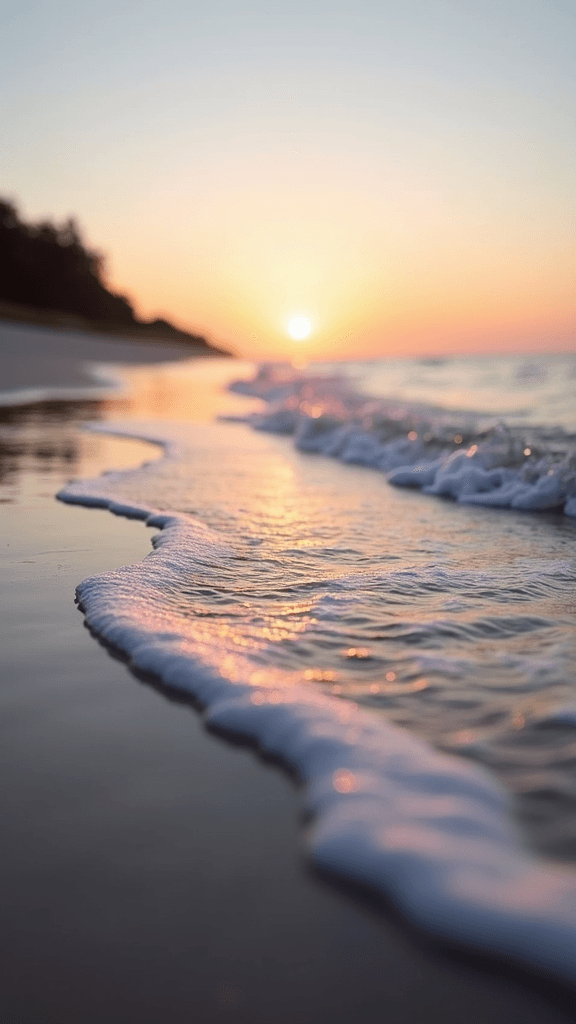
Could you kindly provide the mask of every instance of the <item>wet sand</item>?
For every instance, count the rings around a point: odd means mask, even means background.
[[[75,585],[84,577],[143,557],[149,549],[150,533],[141,523],[116,518],[106,512],[61,505],[53,497],[66,476],[93,472],[95,465],[133,463],[151,455],[149,446],[103,438],[83,439],[74,423],[91,413],[87,406],[43,407],[10,417],[10,458],[3,462],[1,518],[2,741],[0,748],[4,844],[0,950],[3,973],[0,1019],[7,1024],[28,1024],[29,1020],[101,1024],[139,1024],[240,1021],[251,1024],[336,1024],[353,1021],[410,1024],[439,1021],[544,1024],[573,1020],[570,995],[547,993],[540,983],[464,963],[409,932],[402,923],[318,879],[304,862],[296,785],[278,768],[264,763],[252,752],[205,733],[199,713],[135,678],[90,636],[73,601]]]

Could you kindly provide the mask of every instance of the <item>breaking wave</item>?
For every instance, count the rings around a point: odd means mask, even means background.
[[[358,464],[382,471],[392,485],[417,488],[428,494],[449,498],[464,504],[529,511],[561,511],[568,516],[576,516],[576,435],[559,426],[520,425],[490,416],[444,409],[421,402],[369,397],[356,390],[347,376],[300,374],[283,366],[263,365],[252,381],[235,381],[230,389],[265,400],[268,408],[247,417],[256,429],[291,435],[298,450],[323,454],[350,464]]]

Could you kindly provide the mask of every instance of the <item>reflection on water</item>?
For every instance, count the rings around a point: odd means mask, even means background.
[[[0,426],[3,500],[23,494],[35,470],[53,495],[72,476],[91,477],[150,459],[151,446],[80,430],[80,420],[123,419],[126,431],[176,440],[180,454],[122,480],[107,476],[95,490],[146,508],[175,509],[214,528],[227,549],[212,565],[184,548],[174,554],[183,563],[180,577],[155,580],[150,615],[161,617],[208,661],[217,656],[226,660],[227,670],[262,686],[266,677],[297,681],[363,705],[452,752],[488,764],[517,796],[519,814],[540,849],[561,859],[576,858],[576,793],[573,782],[575,707],[573,693],[575,568],[572,556],[576,524],[555,515],[525,516],[445,503],[389,488],[380,475],[295,451],[285,439],[252,432],[246,425],[208,424],[219,411],[232,416],[254,406],[256,399],[221,392],[224,381],[251,371],[237,365],[196,361],[130,369],[131,396],[99,402],[61,402],[2,412]]]
[[[100,421],[110,415],[120,415],[126,412],[126,401],[61,401],[45,402],[27,406],[0,408],[0,502],[11,503],[20,500],[27,491],[33,478],[36,486],[44,480],[50,493],[54,493],[70,479],[88,470],[97,474],[112,468],[121,468],[140,463],[150,452],[150,444],[129,440],[119,442],[82,429],[80,424]]]
[[[75,472],[79,458],[78,430],[73,424],[78,418],[89,419],[98,419],[97,402],[55,402],[14,408],[5,407],[0,409],[0,484],[2,501],[6,502],[15,501],[21,487],[21,474],[31,471],[42,474],[49,473],[65,478]]]
[[[109,368],[111,376],[123,378],[127,387],[119,395],[101,399],[53,400],[18,406],[0,406],[0,502],[12,502],[18,499],[26,485],[26,474],[31,472],[50,479],[49,488],[54,493],[71,478],[79,474],[91,476],[137,464],[150,457],[150,445],[139,441],[125,440],[120,443],[82,429],[82,424],[119,419],[158,421],[173,419],[184,421],[211,422],[219,411],[229,415],[240,414],[260,406],[260,401],[224,393],[222,384],[230,378],[230,365],[228,361],[192,358],[178,362]],[[253,368],[251,364],[235,363],[235,371],[250,374]]]
[[[444,749],[488,765],[516,796],[516,810],[537,848],[561,860],[576,859],[576,794],[573,787],[574,701],[570,679],[576,654],[574,626],[576,566],[571,559],[576,523],[556,515],[528,516],[513,512],[504,515],[393,489],[378,474],[295,451],[286,438],[250,431],[245,424],[182,425],[164,426],[151,422],[148,437],[161,433],[178,444],[177,454],[124,477],[79,484],[69,495],[101,497],[146,509],[181,511],[185,523],[199,521],[214,530],[214,544],[183,525],[162,572],[156,562],[132,568],[121,588],[127,602],[112,617],[132,617],[143,630],[170,636],[179,653],[216,669],[219,674],[270,690],[270,701],[296,683],[366,707]]]
[[[125,412],[132,419],[189,421],[210,423],[219,415],[242,415],[265,407],[261,400],[227,392],[227,386],[232,376],[249,376],[255,372],[254,364],[247,362],[216,359],[188,359],[175,363],[122,367],[122,374],[129,386],[129,393],[125,398]]]

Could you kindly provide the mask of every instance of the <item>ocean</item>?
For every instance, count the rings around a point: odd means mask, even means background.
[[[576,592],[576,355],[254,365],[215,360],[163,369],[146,417],[137,412],[88,427],[155,443],[159,454],[139,468],[71,482],[58,495],[63,501],[107,508],[157,527],[152,551],[144,561],[83,581],[77,598],[92,630],[131,664],[202,706],[208,727],[244,738],[287,765],[302,780],[308,854],[319,867],[380,892],[418,926],[442,938],[576,982],[576,692],[574,676]],[[210,416],[203,412],[207,393],[220,395]]]

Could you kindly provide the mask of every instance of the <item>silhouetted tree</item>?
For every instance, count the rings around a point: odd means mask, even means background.
[[[95,322],[132,326],[138,323],[127,297],[111,293],[104,284],[104,256],[85,247],[75,220],[71,217],[59,227],[47,220],[36,224],[27,224],[22,221],[14,204],[0,198],[0,299],[30,306],[76,314]]]

